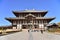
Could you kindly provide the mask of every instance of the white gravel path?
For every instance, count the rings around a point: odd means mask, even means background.
[[[34,40],[60,40],[60,35],[57,35],[45,32],[42,34],[39,32],[32,32],[31,34],[33,38],[31,39]],[[0,36],[0,40],[30,40],[30,37],[28,32],[19,32],[15,33],[3,36]]]

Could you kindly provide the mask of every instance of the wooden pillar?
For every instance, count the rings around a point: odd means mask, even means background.
[[[32,26],[30,26],[30,29],[34,28],[34,21],[32,17],[32,21],[30,22],[32,22]]]
[[[40,16],[41,18],[41,13]]]
[[[44,22],[43,21],[45,20],[42,20],[42,30],[44,30]]]

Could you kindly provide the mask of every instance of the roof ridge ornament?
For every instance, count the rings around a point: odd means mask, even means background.
[[[34,8],[31,10],[36,10]]]
[[[24,9],[27,10],[29,9]]]

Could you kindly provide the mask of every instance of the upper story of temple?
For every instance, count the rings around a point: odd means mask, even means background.
[[[13,11],[13,14],[17,17],[24,17],[28,15],[34,15],[36,17],[44,17],[45,15],[48,11],[44,10],[46,11],[34,10],[23,10],[19,11]]]

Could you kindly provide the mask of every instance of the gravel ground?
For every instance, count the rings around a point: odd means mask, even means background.
[[[7,35],[3,36],[0,36],[0,40],[60,40],[60,35],[57,35],[45,32],[42,34],[40,33],[42,32],[29,32],[31,33],[27,32],[23,31],[25,32],[19,32]]]

